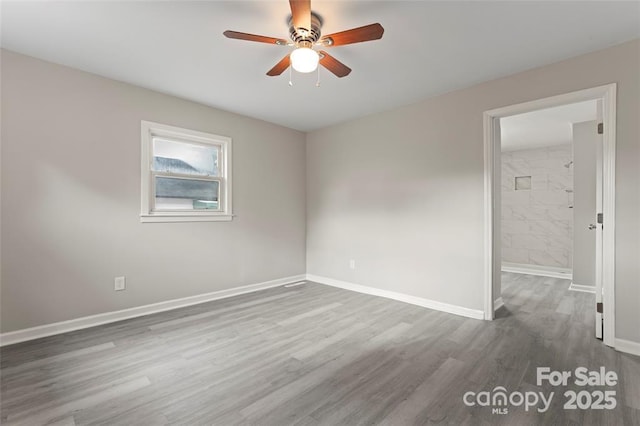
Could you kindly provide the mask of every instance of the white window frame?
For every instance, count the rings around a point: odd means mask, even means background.
[[[143,120],[141,124],[141,209],[140,218],[141,222],[160,222],[227,221],[232,220],[232,138],[181,128]],[[167,172],[158,172],[153,170],[153,141],[155,137],[186,143],[218,147],[219,151],[218,165],[220,176],[211,176],[191,175]],[[218,209],[174,210],[155,210],[155,191],[154,184],[156,175],[171,178],[184,178],[196,180],[217,181],[219,185]]]

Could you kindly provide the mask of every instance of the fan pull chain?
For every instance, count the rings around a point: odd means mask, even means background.
[[[317,78],[316,87],[320,87],[320,66],[318,66],[317,69]]]
[[[293,86],[292,77],[292,68],[293,67],[289,66],[289,83],[288,81],[289,86]]]

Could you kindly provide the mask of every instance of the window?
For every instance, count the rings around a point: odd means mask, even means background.
[[[232,220],[231,197],[231,139],[227,137],[204,133],[150,122],[142,121],[142,183],[141,222],[221,221]]]

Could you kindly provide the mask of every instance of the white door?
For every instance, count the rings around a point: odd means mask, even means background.
[[[573,236],[573,264],[572,285],[593,289],[596,294],[596,304],[593,309],[602,311],[597,303],[602,302],[602,267],[603,263],[602,250],[602,226],[598,220],[598,213],[602,212],[603,190],[602,180],[603,174],[603,137],[599,133],[599,124],[601,120],[597,119],[573,124],[573,162],[564,166],[566,167],[573,163],[573,178],[574,182],[572,207],[574,223]],[[596,336],[602,339],[602,314],[596,311]],[[598,109],[594,101],[594,109]]]
[[[594,231],[596,232],[595,275],[595,301],[596,305],[595,326],[595,334],[598,339],[603,339],[603,309],[602,309],[603,295],[603,228],[601,212],[603,211],[603,138],[600,132],[604,130],[601,124],[598,124],[598,131],[596,157],[596,209],[597,215],[593,219]],[[597,123],[603,123],[602,100],[597,100]]]

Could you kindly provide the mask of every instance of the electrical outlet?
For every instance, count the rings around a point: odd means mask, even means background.
[[[356,267],[355,260],[351,259],[349,262],[349,265],[350,269],[355,270]]]
[[[120,276],[122,277],[115,277],[114,282],[114,290],[117,291],[121,291],[125,290],[126,286],[126,281],[124,276]]]

